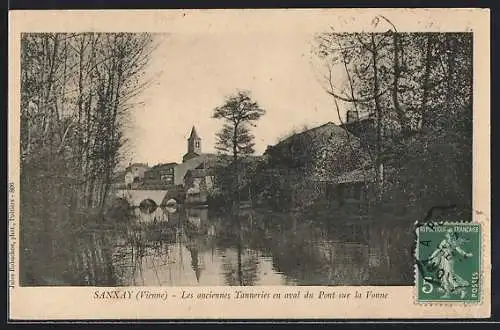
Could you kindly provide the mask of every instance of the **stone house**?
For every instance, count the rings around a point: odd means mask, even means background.
[[[188,170],[184,178],[184,184],[186,191],[187,202],[200,202],[205,203],[207,200],[209,195],[213,188],[214,184],[214,176],[213,171],[209,168],[203,168],[203,164],[197,168]]]
[[[367,202],[372,197],[373,191],[373,185],[375,181],[375,171],[371,168],[359,168],[334,177],[317,177],[313,180],[319,188],[320,186],[325,200],[326,200],[335,202],[339,207],[345,204],[360,203]]]
[[[145,172],[149,170],[149,168],[148,164],[142,163],[135,163],[133,164],[129,163],[129,165],[125,170],[125,183],[127,187],[131,186],[134,182],[139,182],[143,180],[144,178]]]
[[[144,182],[147,186],[149,184],[166,185],[175,185],[175,168],[178,164],[174,162],[169,163],[159,164],[154,166],[145,172],[144,178]]]
[[[302,208],[314,203],[318,199],[331,200],[334,193],[335,179],[340,176],[355,170],[366,163],[367,157],[363,152],[358,137],[331,121],[320,126],[302,131],[292,135],[273,146],[269,146],[264,154],[267,164],[263,173],[264,178],[257,189],[265,192],[265,199],[270,200],[278,198],[282,200],[279,207],[292,208]]]

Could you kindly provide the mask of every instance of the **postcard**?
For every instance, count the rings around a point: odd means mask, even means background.
[[[490,196],[490,11],[482,9],[370,9],[307,9],[11,11],[9,29],[8,214],[9,236],[9,313],[12,320],[216,319],[344,319],[489,318],[491,297]]]

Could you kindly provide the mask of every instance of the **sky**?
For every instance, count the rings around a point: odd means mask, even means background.
[[[130,157],[128,161],[152,164],[167,162],[180,162],[187,149],[187,139],[193,125],[202,139],[202,152],[214,153],[215,135],[222,125],[221,121],[210,118],[214,108],[224,103],[225,97],[239,90],[249,90],[253,98],[266,112],[252,131],[255,136],[255,154],[262,154],[268,145],[276,144],[280,138],[295,129],[318,126],[330,121],[339,122],[333,100],[325,91],[321,83],[311,50],[314,34],[307,30],[281,28],[274,30],[259,29],[236,32],[203,33],[192,31],[163,34],[158,37],[159,45],[153,54],[147,70],[152,82],[139,97],[144,104],[133,112],[132,126],[127,133],[130,143]]]

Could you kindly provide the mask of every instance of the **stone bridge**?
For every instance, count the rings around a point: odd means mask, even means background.
[[[150,203],[153,202],[157,206],[162,206],[166,205],[169,200],[173,199],[177,203],[181,203],[183,202],[182,198],[177,191],[173,190],[141,190],[131,189],[127,190],[119,189],[121,190],[116,190],[115,197],[127,200],[130,205],[134,207],[138,207],[147,201]]]

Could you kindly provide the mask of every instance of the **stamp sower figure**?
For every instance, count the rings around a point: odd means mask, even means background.
[[[465,288],[469,286],[469,282],[460,277],[453,268],[458,255],[464,257],[472,257],[472,253],[466,252],[460,247],[464,243],[464,239],[458,237],[458,234],[449,229],[446,233],[444,238],[440,243],[437,248],[430,256],[428,261],[430,266],[437,270],[437,279],[440,283],[440,291],[444,291],[444,296],[441,298],[448,298],[452,294],[456,294],[460,293],[462,300],[466,294],[466,290]]]

